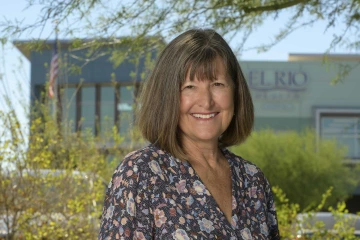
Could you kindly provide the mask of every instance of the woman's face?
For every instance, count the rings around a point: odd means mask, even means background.
[[[182,136],[182,140],[189,140],[197,142],[217,142],[219,137],[228,127],[232,119],[234,112],[234,92],[233,85],[226,72],[224,64],[221,58],[219,56],[216,60],[216,79],[212,81],[204,79],[200,81],[195,77],[192,82],[188,73],[184,83],[181,87],[180,91],[180,111],[179,126]]]

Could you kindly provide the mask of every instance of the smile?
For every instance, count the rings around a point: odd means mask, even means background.
[[[212,114],[190,114],[196,118],[205,119],[209,119],[214,117],[218,114],[214,113],[210,113]]]

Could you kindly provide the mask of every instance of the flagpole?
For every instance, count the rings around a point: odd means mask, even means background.
[[[54,111],[54,118],[56,122],[57,120],[57,112],[58,96],[58,73],[54,83],[54,99],[53,103]],[[58,32],[57,21],[55,21],[56,26],[55,27],[55,47],[57,51],[56,55],[57,54],[58,55],[57,43],[58,41]]]
[[[57,85],[58,80],[59,64],[59,59],[57,46],[58,38],[58,21],[56,20],[54,21],[55,25],[54,29],[55,33],[55,38],[53,46],[53,52],[51,60],[50,69],[50,76],[48,93],[50,98],[53,99],[52,104],[52,114],[54,119],[57,120],[57,114],[58,94],[58,83]]]

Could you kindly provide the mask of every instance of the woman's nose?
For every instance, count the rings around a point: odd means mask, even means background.
[[[199,93],[198,100],[198,105],[206,109],[209,109],[213,106],[214,102],[213,95],[210,89],[211,88],[205,87],[207,88],[203,88]]]

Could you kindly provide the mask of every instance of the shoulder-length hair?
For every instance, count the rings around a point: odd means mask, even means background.
[[[234,117],[228,127],[219,139],[219,146],[226,147],[238,144],[244,141],[250,134],[252,130],[254,121],[254,112],[252,98],[243,74],[237,59],[229,46],[223,38],[216,32],[210,29],[192,29],[183,33],[171,41],[160,54],[156,64],[152,72],[143,84],[139,100],[137,116],[137,124],[144,138],[155,145],[176,157],[183,160],[187,160],[187,156],[181,146],[178,126],[180,107],[180,88],[189,72],[191,80],[195,74],[198,79],[208,79],[212,80],[216,78],[215,73],[216,68],[215,63],[216,58],[219,57],[223,60],[229,78],[232,80],[234,89]]]

